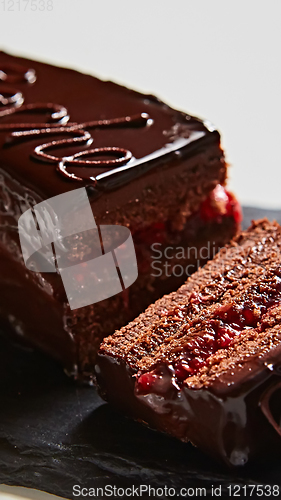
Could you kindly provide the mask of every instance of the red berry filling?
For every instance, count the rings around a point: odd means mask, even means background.
[[[149,391],[153,386],[159,380],[160,376],[153,372],[147,372],[149,373],[145,373],[139,377],[138,382],[138,388],[140,392],[145,393]]]
[[[186,228],[195,231],[195,236],[198,232],[198,224],[207,222],[209,223],[213,222],[221,223],[224,217],[232,217],[237,225],[242,221],[242,212],[239,204],[233,195],[227,192],[223,186],[217,185],[216,187],[202,204],[198,211],[190,216],[186,222]],[[145,229],[138,229],[132,230],[134,242],[136,247],[139,274],[147,274],[151,269],[151,246],[156,243],[160,243],[164,247],[166,245],[170,245],[177,235],[171,230],[169,221],[163,222],[158,221]]]
[[[202,220],[208,221],[212,220],[221,221],[222,217],[225,216],[233,217],[236,223],[239,224],[242,220],[242,215],[241,208],[238,202],[232,194],[225,190],[225,188],[219,184],[218,184],[205,201],[201,205],[199,212]]]
[[[243,303],[231,304],[226,304],[218,307],[212,318],[201,321],[197,319],[189,323],[184,327],[188,330],[193,327],[199,326],[200,335],[195,334],[187,341],[183,347],[181,356],[173,366],[175,382],[181,385],[183,381],[192,375],[196,374],[202,367],[206,366],[211,355],[215,353],[219,350],[229,348],[235,337],[252,328],[261,329],[261,323],[264,316],[270,308],[281,303],[281,279],[276,275],[272,284],[268,287],[252,289],[246,294]],[[139,378],[137,382],[138,391],[144,393],[151,392],[158,392],[158,388],[156,382],[161,376],[156,369],[151,372],[146,373]]]

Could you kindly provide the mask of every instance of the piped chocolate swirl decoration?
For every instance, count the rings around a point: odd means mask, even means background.
[[[0,70],[0,80],[9,83],[19,83],[26,82],[31,84],[36,81],[36,74],[34,70],[23,66],[18,64],[8,63],[9,64],[4,64]]]
[[[68,135],[72,137],[50,141],[40,145],[35,148],[32,156],[40,161],[55,164],[58,172],[67,179],[78,181],[90,181],[96,185],[96,178],[90,175],[80,176],[71,173],[67,170],[68,166],[113,168],[125,165],[133,158],[131,151],[118,147],[107,147],[88,149],[69,156],[58,157],[51,153],[54,149],[78,145],[91,145],[94,139],[89,131],[99,128],[142,127],[151,122],[148,114],[144,113],[118,118],[88,121],[83,123],[71,122],[67,109],[63,106],[52,103],[40,103],[24,104],[24,95],[18,90],[7,85],[19,82],[25,82],[32,85],[36,80],[36,74],[34,70],[21,66],[8,64],[0,70],[0,80],[5,84],[0,86],[0,118],[23,113],[43,113],[49,116],[48,121],[41,123],[14,123],[0,124],[0,132],[10,132],[5,143],[11,145],[15,141],[29,140],[38,137],[48,137],[52,135]],[[100,159],[104,155],[107,159]]]

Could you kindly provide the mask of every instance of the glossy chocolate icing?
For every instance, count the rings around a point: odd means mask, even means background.
[[[209,387],[200,389],[192,389],[184,387],[178,390],[173,383],[173,379],[166,366],[162,366],[163,380],[163,395],[155,394],[139,395],[135,389],[135,373],[126,366],[123,360],[119,360],[103,353],[99,353],[96,370],[101,396],[123,413],[154,429],[171,435],[185,442],[190,442],[211,456],[231,467],[244,465],[251,460],[264,453],[272,455],[280,453],[280,438],[281,432],[280,421],[280,404],[275,402],[277,418],[273,415],[269,402],[274,394],[280,387],[280,375],[277,368],[273,370],[271,364],[275,362],[280,363],[280,347],[263,359],[249,360],[243,370],[227,373]]]
[[[202,121],[180,112],[176,112],[152,96],[146,96],[109,82],[102,82],[95,78],[72,71],[14,57],[0,52],[0,91],[2,95],[0,102],[0,146],[7,146],[2,151],[1,158],[9,172],[14,176],[25,180],[31,186],[45,195],[50,196],[77,187],[78,182],[93,183],[99,189],[114,188],[157,166],[175,153],[183,157],[202,145],[202,140],[218,133],[211,128],[209,131]],[[34,159],[40,160],[44,164],[38,166],[34,176]],[[59,179],[54,169],[44,163],[53,163],[61,175]],[[57,149],[62,150],[59,157],[51,153]],[[21,155],[20,169],[16,160]],[[37,114],[40,118],[38,122],[33,121]],[[42,139],[47,136],[48,141],[42,144]],[[62,177],[73,181],[68,184]],[[93,142],[95,148],[88,148]],[[70,173],[70,166],[75,168]]]

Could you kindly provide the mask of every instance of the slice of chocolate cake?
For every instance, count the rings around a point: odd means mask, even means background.
[[[144,95],[115,84],[73,71],[13,56],[0,52],[0,315],[2,325],[30,344],[43,350],[60,360],[71,374],[91,377],[97,349],[102,338],[128,322],[164,293],[169,292],[186,280],[185,273],[173,273],[176,262],[187,268],[188,275],[209,257],[202,250],[210,244],[213,253],[236,233],[240,219],[239,207],[234,197],[225,191],[226,166],[218,132],[201,120],[172,109],[153,96]],[[28,270],[24,264],[19,243],[18,224],[19,217],[27,212],[34,214],[38,203],[81,188],[86,188],[96,226],[117,225],[127,226],[132,234],[138,261],[138,278],[130,288],[119,285],[122,291],[111,297],[88,306],[70,309],[60,274],[42,272],[36,261]],[[67,257],[69,266],[74,262],[84,261],[91,253],[94,242],[89,231],[83,231],[84,221],[80,221],[81,232],[75,231],[73,248]],[[173,271],[164,273],[151,267],[155,251],[151,246],[156,243],[159,256],[157,266],[163,267],[167,260]],[[179,245],[193,247],[193,252],[178,259],[176,252]],[[169,249],[169,257],[165,256],[165,249]],[[77,273],[77,283],[82,277]]]
[[[281,226],[263,220],[252,223],[251,227],[240,235],[201,269],[191,276],[179,290],[159,300],[127,326],[104,340],[99,352],[96,370],[101,393],[108,401],[130,416],[184,441],[191,441],[194,445],[232,465],[244,465],[252,455],[265,450],[272,452],[281,448],[281,405],[280,401],[281,381]]]

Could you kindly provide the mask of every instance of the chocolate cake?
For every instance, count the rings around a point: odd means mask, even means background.
[[[102,342],[98,356],[96,370],[101,393],[104,398],[132,417],[184,441],[190,441],[198,447],[231,465],[243,465],[253,456],[265,451],[272,453],[280,449],[281,441],[280,369],[281,363],[281,227],[275,222],[271,223],[265,219],[253,223],[249,229],[238,236],[201,269],[191,276],[178,290],[160,299],[132,322]]]
[[[234,197],[225,190],[226,166],[218,132],[206,122],[172,109],[153,96],[141,94],[111,82],[106,82],[78,72],[16,57],[0,52],[0,313],[1,323],[7,332],[55,357],[75,376],[91,377],[97,349],[101,339],[134,318],[153,301],[174,289],[186,280],[186,276],[152,271],[151,264],[154,255],[152,245],[156,243],[161,246],[161,256],[157,265],[161,267],[167,260],[163,251],[169,247],[169,264],[173,266],[177,263],[188,267],[187,274],[191,273],[210,256],[200,251],[211,244],[213,254],[236,233],[240,222],[240,209]],[[34,207],[43,201],[85,187],[97,227],[108,225],[120,225],[128,227],[132,234],[137,257],[139,276],[132,286],[110,298],[75,310],[70,308],[60,274],[42,272],[35,261],[32,270],[24,265],[19,241],[18,219],[26,212],[34,213]],[[81,233],[76,233],[75,258],[81,261],[91,252],[91,233],[84,231],[81,223]],[[192,248],[192,252],[177,259],[176,252],[179,245]]]

